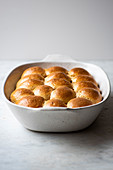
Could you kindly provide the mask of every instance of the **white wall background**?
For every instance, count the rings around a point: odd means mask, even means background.
[[[44,57],[49,54],[53,54],[58,53],[65,55],[69,55],[77,59],[113,59],[113,0],[0,0],[0,59],[40,59]]]

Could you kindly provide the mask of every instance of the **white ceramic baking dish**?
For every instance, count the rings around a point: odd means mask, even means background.
[[[10,72],[5,81],[3,87],[3,95],[6,102],[9,107],[15,116],[18,120],[25,128],[36,131],[47,132],[63,132],[76,131],[81,130],[87,127],[93,123],[99,114],[109,96],[110,92],[110,83],[108,78],[105,72],[99,67],[93,64],[85,63],[73,60],[69,57],[58,55],[49,55],[51,56],[47,56],[44,60],[32,63],[27,63],[23,65],[21,65],[15,68]],[[51,66],[62,66],[69,70],[74,67],[80,67],[84,68],[90,72],[94,77],[97,82],[99,83],[100,89],[102,92],[103,99],[100,103],[85,107],[77,108],[73,109],[57,107],[49,108],[32,108],[20,106],[13,103],[9,100],[9,98],[11,93],[15,88],[16,83],[19,79],[22,73],[26,68],[34,66],[40,66],[44,68],[47,68]]]

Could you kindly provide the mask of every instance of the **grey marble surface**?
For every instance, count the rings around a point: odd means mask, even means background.
[[[25,61],[0,61],[0,122],[0,170],[46,170],[44,169],[53,170],[51,169],[60,170],[64,169],[67,170],[71,170],[75,169],[80,170],[113,170],[113,61],[90,61],[86,61],[97,65],[102,67],[107,73],[110,79],[111,83],[111,95],[99,117],[97,119],[90,127],[84,130],[79,132],[67,133],[43,133],[33,132],[26,129],[18,122],[10,111],[5,104],[2,97],[1,92],[3,80],[9,71],[14,67],[24,62]]]

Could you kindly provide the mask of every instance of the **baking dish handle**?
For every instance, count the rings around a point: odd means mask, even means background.
[[[54,55],[49,55],[45,57],[42,61],[46,62],[44,61],[48,62],[46,61],[51,61],[64,62],[64,61],[67,62],[71,61],[75,61],[72,57],[58,54],[52,54]]]

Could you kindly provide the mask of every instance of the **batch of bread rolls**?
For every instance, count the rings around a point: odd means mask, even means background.
[[[35,66],[36,67],[31,67],[26,69],[22,74],[20,79],[17,83],[16,85],[16,89],[12,92],[10,96],[10,100],[14,103],[22,106],[35,108],[44,107],[44,108],[51,107],[61,107],[74,108],[83,107],[95,104],[101,101],[102,100],[102,96],[98,84],[93,77],[88,71],[83,68],[79,68],[77,67],[73,68],[69,71],[65,68],[59,66],[55,66],[45,69],[41,67]]]

